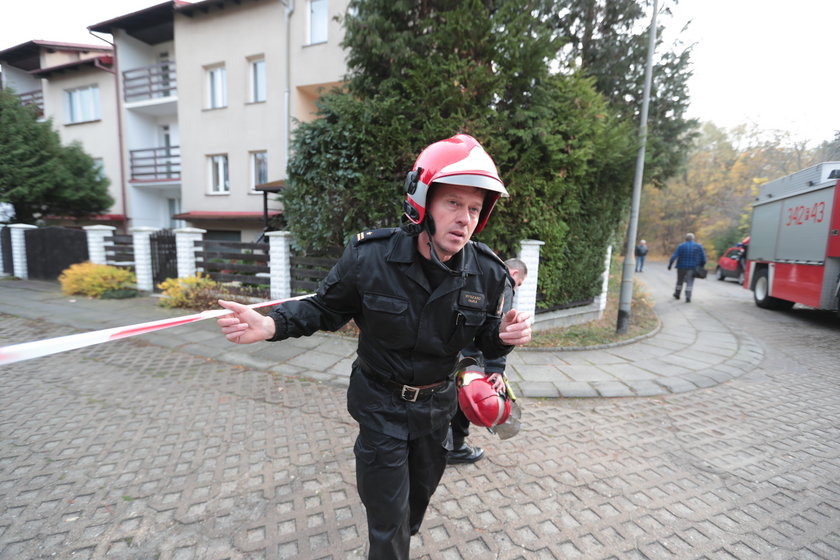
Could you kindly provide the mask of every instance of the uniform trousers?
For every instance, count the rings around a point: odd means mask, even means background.
[[[412,439],[405,440],[391,437],[362,426],[355,444],[357,490],[366,509],[370,547],[368,560],[409,560],[410,536],[418,531],[432,495],[436,489],[446,467],[446,450],[443,445],[449,425],[444,425],[432,433]]]
[[[463,446],[464,443],[469,434],[470,421],[464,414],[459,406],[451,422],[452,436],[452,445],[453,449],[458,449]]]

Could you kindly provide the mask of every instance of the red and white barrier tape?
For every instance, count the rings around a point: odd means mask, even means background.
[[[196,314],[125,326],[23,343],[0,347],[0,365],[4,365],[76,349],[165,329],[211,318],[219,317],[233,313],[226,309],[205,311]],[[248,305],[249,308],[258,308],[277,305],[286,302],[308,298],[313,294],[306,295]]]

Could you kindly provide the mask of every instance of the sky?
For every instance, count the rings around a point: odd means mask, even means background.
[[[668,43],[677,38],[693,46],[693,75],[689,83],[691,103],[688,115],[729,129],[744,123],[765,131],[788,131],[791,139],[814,145],[834,138],[834,131],[840,130],[840,71],[838,67],[838,23],[840,19],[840,0],[678,0],[659,0],[660,8],[671,8],[674,18],[661,17],[659,21],[667,26],[664,37]],[[0,50],[34,39],[105,45],[87,32],[87,27],[161,2],[157,0],[122,0],[107,2],[100,0],[30,0],[5,3],[0,20]],[[687,20],[692,22],[682,31]]]

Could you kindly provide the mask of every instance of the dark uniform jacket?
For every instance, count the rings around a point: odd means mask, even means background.
[[[417,239],[396,228],[361,232],[347,247],[314,296],[308,299],[284,303],[270,311],[276,326],[275,340],[309,335],[319,330],[335,330],[351,319],[355,320],[361,332],[348,390],[348,411],[360,424],[393,437],[407,439],[427,434],[449,422],[456,405],[455,385],[452,375],[461,349],[472,341],[489,359],[506,354],[513,348],[500,342],[498,335],[504,291],[509,278],[504,264],[483,244],[470,242],[452,259],[458,261],[457,274],[447,276],[433,291],[419,261],[422,257],[417,249]],[[440,391],[412,402],[404,401],[394,389],[378,381],[383,377],[402,384],[421,386],[447,381]]]
[[[469,369],[481,370],[486,376],[495,373],[504,374],[506,367],[506,353],[494,358],[487,358],[479,349],[476,344],[471,342],[461,352],[462,356],[466,357],[470,357],[476,360],[477,367]],[[502,315],[512,308],[514,293],[512,283],[508,282],[505,289]]]

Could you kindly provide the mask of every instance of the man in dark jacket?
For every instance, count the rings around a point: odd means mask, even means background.
[[[705,266],[706,262],[706,257],[705,252],[702,246],[694,241],[695,237],[693,233],[687,233],[684,240],[686,241],[677,246],[669,261],[668,270],[670,270],[675,262],[677,267],[677,278],[675,290],[673,297],[679,300],[683,283],[685,283],[685,294],[687,303],[691,301],[694,281],[694,271],[697,266]]]
[[[643,272],[645,260],[648,253],[649,249],[647,245],[646,240],[642,239],[636,247],[634,252],[636,259],[636,263],[635,272]]]
[[[445,436],[457,402],[454,374],[461,349],[473,341],[488,357],[497,357],[530,340],[530,316],[512,310],[503,314],[503,294],[510,279],[501,260],[484,245],[469,241],[473,233],[482,230],[499,196],[507,194],[490,157],[475,139],[463,134],[427,146],[406,178],[405,221],[403,228],[368,231],[356,235],[313,297],[280,305],[265,316],[235,302],[219,302],[234,313],[216,321],[230,342],[245,343],[310,335],[319,330],[335,330],[353,318],[361,331],[348,389],[348,410],[360,426],[355,448],[358,491],[367,511],[370,559],[408,559],[410,535],[416,533],[446,466]]]

